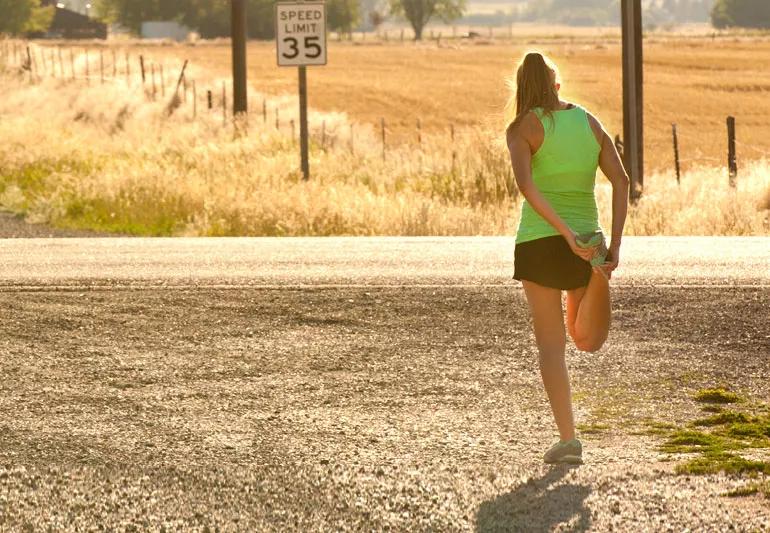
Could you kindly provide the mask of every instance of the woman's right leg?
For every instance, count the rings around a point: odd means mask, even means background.
[[[582,351],[595,352],[601,348],[608,336],[611,319],[611,309],[610,288],[608,278],[601,271],[593,270],[587,286],[576,289],[567,290],[566,306],[567,314],[567,328],[577,348]]]
[[[521,280],[530,309],[539,355],[539,363],[541,375],[562,441],[570,440],[575,436],[574,418],[572,408],[570,385],[565,359],[566,337],[560,290],[540,285],[530,281]]]

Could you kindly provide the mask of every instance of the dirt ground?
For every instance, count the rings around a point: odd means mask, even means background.
[[[110,234],[99,232],[84,230],[69,230],[56,228],[43,224],[35,224],[27,222],[24,216],[5,211],[2,211],[0,206],[0,238],[4,239],[11,238],[40,238],[81,237],[90,237],[117,236],[114,234]]]
[[[767,287],[725,289],[626,287],[613,288],[613,327],[607,343],[598,353],[583,353],[567,345],[578,424],[608,424],[606,429],[582,432],[585,465],[553,468],[542,464],[542,452],[558,438],[538,373],[536,348],[522,291],[512,287],[285,288],[51,291],[5,288],[0,294],[3,317],[0,330],[0,531],[177,531],[395,530],[399,531],[708,530],[770,531],[770,504],[760,495],[729,499],[721,494],[746,482],[726,475],[683,476],[672,473],[676,462],[655,449],[662,437],[640,434],[649,420],[687,422],[700,414],[692,395],[699,388],[723,384],[753,400],[767,402],[770,375],[769,296]]]

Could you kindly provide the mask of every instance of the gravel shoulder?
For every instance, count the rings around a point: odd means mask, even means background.
[[[6,239],[13,238],[46,238],[77,237],[114,237],[118,235],[108,233],[85,230],[70,230],[54,228],[43,224],[28,223],[23,216],[15,214],[11,212],[0,210],[0,238]]]
[[[543,466],[541,453],[558,438],[538,373],[536,349],[523,293],[515,287],[394,287],[64,290],[4,288],[0,293],[4,317],[0,327],[0,530],[219,530],[223,531],[396,530],[410,531],[709,530],[770,531],[770,507],[762,495],[730,499],[721,494],[745,481],[725,475],[682,476],[672,473],[676,462],[655,449],[662,437],[640,434],[648,420],[684,423],[699,416],[699,407],[691,398],[695,390],[723,383],[753,400],[768,402],[770,340],[766,329],[770,298],[767,287],[703,288],[613,287],[613,327],[606,345],[597,353],[584,353],[567,344],[577,421],[582,425],[607,424],[603,430],[583,433],[586,464],[576,468]]]

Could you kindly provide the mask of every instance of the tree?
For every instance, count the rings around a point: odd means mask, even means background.
[[[770,28],[770,3],[766,0],[717,0],[712,8],[711,15],[712,24],[717,28],[734,27],[732,26],[751,28]]]
[[[350,33],[353,27],[359,23],[360,19],[359,0],[326,0],[327,20],[330,29],[334,31]]]
[[[0,33],[15,34],[19,34],[29,32],[45,32],[50,27],[55,11],[52,6],[46,7],[40,7],[40,2],[37,0],[0,0],[0,13],[2,13],[2,17],[0,17]]]
[[[181,22],[184,13],[190,9],[191,2],[187,0],[98,0],[95,5],[95,12],[98,18],[106,22],[117,22],[136,33],[140,32],[142,23],[148,21],[174,21]]]
[[[98,17],[107,22],[118,22],[136,33],[140,31],[142,22],[155,20],[179,22],[199,32],[202,37],[207,38],[225,37],[230,35],[230,25],[231,7],[230,0],[98,0],[96,6]],[[247,0],[247,29],[250,37],[267,39],[274,37],[274,6],[272,0]]]
[[[374,10],[369,13],[369,21],[373,28],[376,30],[385,22],[386,18],[385,14],[376,10]]]
[[[422,31],[426,24],[434,17],[438,18],[447,23],[462,16],[466,7],[466,0],[390,0],[390,6],[392,14],[402,16],[408,20],[415,33],[415,40],[420,40],[422,37]]]

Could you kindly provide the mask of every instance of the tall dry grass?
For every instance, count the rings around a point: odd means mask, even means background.
[[[240,135],[219,113],[206,111],[201,93],[197,117],[193,120],[191,103],[170,105],[170,97],[152,100],[139,83],[130,84],[119,79],[103,84],[47,78],[30,81],[29,73],[11,67],[0,74],[0,139],[0,207],[27,214],[28,219],[64,227],[83,227],[143,235],[444,235],[515,234],[521,199],[514,185],[506,148],[497,131],[480,127],[459,129],[453,146],[444,134],[425,134],[421,150],[412,144],[390,147],[383,161],[378,133],[341,112],[311,112],[311,181],[303,181],[299,172],[298,149],[287,128],[279,130],[255,117]],[[644,198],[629,211],[626,234],[696,234],[767,235],[770,231],[770,165],[765,161],[741,169],[737,188],[731,189],[724,170],[703,168],[686,172],[679,187],[671,174],[647,175]],[[596,189],[603,227],[610,229],[611,187],[601,176]],[[296,112],[296,97],[284,97],[276,101],[284,118]],[[219,86],[221,80],[199,67],[194,72],[201,85]],[[326,123],[325,145],[321,147],[320,122]],[[351,124],[355,135],[354,150],[350,149]],[[252,90],[252,102],[263,96]]]

